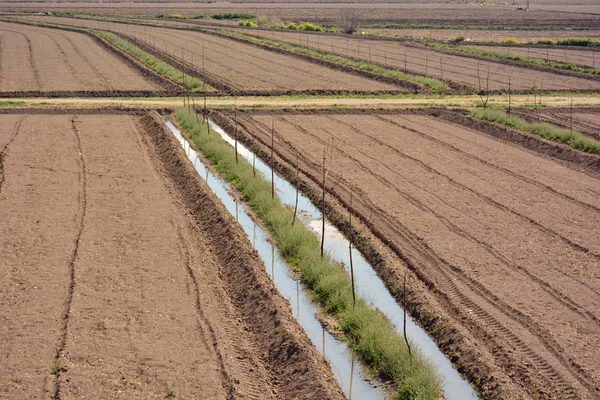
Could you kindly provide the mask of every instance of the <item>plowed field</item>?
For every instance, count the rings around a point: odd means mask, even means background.
[[[342,398],[333,376],[296,324],[284,300],[277,295],[259,260],[251,251],[231,216],[224,215],[208,188],[203,186],[172,139],[141,129],[140,119],[124,115],[0,115],[0,151],[2,180],[0,186],[0,371],[0,397],[10,399],[84,398],[261,398]],[[197,215],[186,205],[186,192],[203,212]],[[250,299],[246,279],[261,296]],[[271,349],[294,349],[276,355]],[[168,179],[177,175],[179,183]]]
[[[40,17],[34,19],[48,22],[89,27],[108,29],[142,40],[169,55],[190,64],[193,58],[195,70],[203,71],[212,78],[232,90],[255,91],[309,91],[313,90],[328,91],[363,92],[390,91],[402,91],[402,88],[345,72],[334,70],[308,61],[266,50],[250,45],[197,32],[114,23],[99,23],[95,21],[81,20],[58,17]]]
[[[600,179],[471,129],[425,115],[388,113],[376,114],[276,113],[256,112],[242,116],[244,129],[266,146],[270,144],[270,126],[275,117],[275,147],[280,156],[295,164],[296,154],[300,154],[300,168],[311,181],[318,184],[323,147],[332,138],[335,147],[331,179],[335,197],[348,203],[351,189],[354,194],[354,207],[365,219],[369,217],[379,235],[395,245],[439,301],[440,306],[462,327],[466,327],[479,355],[500,378],[504,387],[514,387],[540,398],[567,398],[573,395],[594,398],[600,395],[599,347],[600,343],[600,240]]]
[[[145,79],[131,67],[127,65],[115,55],[103,48],[92,38],[80,33],[1,22],[0,23],[0,92],[17,91],[98,91],[137,90],[156,91],[160,89],[157,85]]]
[[[586,50],[570,49],[551,47],[546,48],[537,46],[533,47],[496,46],[466,46],[474,49],[497,52],[506,54],[526,56],[528,57],[574,64],[593,68],[600,67],[600,53],[594,49]]]
[[[527,68],[508,65],[497,62],[480,61],[468,57],[446,54],[426,48],[404,46],[396,41],[369,40],[331,35],[265,31],[243,30],[244,33],[308,47],[343,56],[374,62],[394,68],[399,68],[414,73],[451,81],[477,89],[487,89],[489,76],[489,90],[507,90],[510,76],[512,90],[528,90],[535,86],[542,89],[561,90],[575,89],[584,90],[600,90],[600,82],[596,81],[539,71]]]

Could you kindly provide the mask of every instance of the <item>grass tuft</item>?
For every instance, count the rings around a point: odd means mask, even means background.
[[[434,366],[418,351],[414,351],[411,360],[404,340],[389,320],[377,310],[370,307],[364,299],[358,299],[356,309],[352,307],[351,283],[349,274],[327,256],[321,259],[319,239],[302,224],[292,225],[293,212],[284,206],[277,197],[271,199],[271,183],[261,176],[254,177],[251,165],[243,158],[236,163],[234,149],[215,133],[208,135],[206,126],[197,120],[193,113],[185,109],[175,111],[175,118],[182,129],[220,174],[236,189],[240,192],[244,200],[264,223],[288,264],[297,272],[323,310],[335,318],[343,331],[348,344],[356,353],[364,364],[383,379],[393,382],[397,390],[397,399],[440,399],[441,383]]]
[[[495,123],[526,132],[538,135],[546,139],[563,143],[575,149],[594,154],[600,153],[600,141],[594,139],[586,136],[576,131],[572,131],[569,129],[559,127],[548,123],[530,123],[518,117],[510,116],[505,112],[501,110],[493,110],[486,109],[482,110],[477,110],[472,114],[475,118]]]
[[[93,33],[106,40],[117,47],[124,52],[132,56],[154,71],[167,78],[181,85],[194,92],[200,91],[204,90],[204,82],[197,78],[186,76],[184,81],[182,72],[122,38],[119,36],[110,32],[102,31],[93,31]],[[213,92],[214,89],[207,85],[207,91]]]

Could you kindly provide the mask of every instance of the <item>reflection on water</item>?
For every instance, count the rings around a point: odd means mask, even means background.
[[[384,399],[385,395],[378,389],[371,386],[366,380],[361,368],[354,368],[354,357],[344,342],[338,340],[326,331],[316,317],[318,309],[310,300],[308,295],[293,275],[276,248],[269,239],[268,233],[249,216],[245,209],[245,204],[238,205],[237,201],[230,193],[228,184],[209,171],[199,158],[197,153],[183,137],[180,131],[169,121],[164,121],[182,146],[187,156],[200,176],[205,178],[207,184],[224,205],[230,214],[234,215],[262,259],[270,276],[283,297],[289,300],[293,314],[303,328],[310,340],[329,362],[340,386],[348,398],[361,399]],[[257,158],[257,165],[262,162]],[[243,147],[238,144],[238,148]]]

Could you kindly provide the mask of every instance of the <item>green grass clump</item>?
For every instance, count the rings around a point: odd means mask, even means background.
[[[254,28],[258,28],[259,26],[257,23],[251,20],[242,20],[237,24],[240,26],[242,26]]]
[[[212,19],[223,20],[241,20],[239,19],[247,20],[251,20],[256,19],[256,15],[249,14],[243,13],[224,13],[222,14],[216,14],[211,16]]]
[[[199,91],[204,90],[204,82],[197,78],[186,76],[184,81],[182,72],[170,65],[164,62],[115,34],[104,31],[94,31],[93,33],[105,39],[126,53],[134,57],[153,70],[163,76],[183,86],[192,91]],[[213,91],[215,90],[207,85],[207,91]]]
[[[538,135],[546,139],[563,143],[575,149],[594,154],[600,153],[600,141],[594,139],[586,136],[576,131],[572,131],[569,129],[559,127],[548,123],[530,123],[518,117],[510,116],[505,112],[501,110],[495,110],[485,109],[483,110],[476,110],[473,114],[474,117],[485,121],[496,123],[522,131]]]
[[[449,88],[443,81],[432,78],[404,73],[398,70],[388,69],[375,64],[361,61],[357,61],[340,56],[315,50],[310,49],[306,47],[264,38],[260,38],[236,32],[228,32],[222,31],[221,33],[225,35],[241,39],[248,42],[255,43],[296,53],[306,55],[312,58],[323,60],[334,64],[353,68],[362,71],[366,71],[379,76],[387,77],[418,84],[433,90],[444,90]]]
[[[271,198],[271,183],[260,175],[254,177],[251,165],[242,157],[236,164],[234,149],[215,133],[207,134],[207,127],[197,120],[195,115],[186,109],[180,109],[175,112],[175,118],[182,129],[221,175],[240,193],[245,201],[265,224],[285,260],[299,275],[323,310],[335,318],[344,334],[348,344],[371,370],[383,379],[392,381],[397,389],[397,399],[440,399],[441,383],[434,367],[416,350],[410,358],[404,341],[391,322],[381,313],[359,298],[353,309],[350,275],[327,256],[321,259],[319,239],[301,223],[292,225],[293,212],[282,204],[278,197]]]
[[[571,37],[569,38],[561,39],[556,42],[557,45],[574,46],[600,46],[600,41],[587,38],[579,37]]]

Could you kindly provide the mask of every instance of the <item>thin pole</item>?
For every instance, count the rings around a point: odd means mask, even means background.
[[[272,119],[271,136],[271,187],[271,191],[272,199],[274,199],[275,195],[274,174],[274,118]]]

